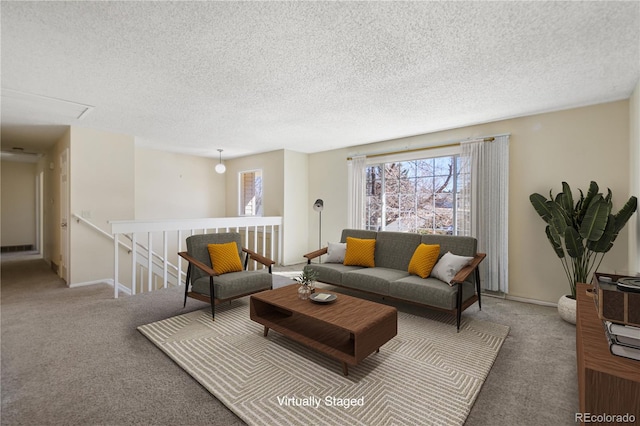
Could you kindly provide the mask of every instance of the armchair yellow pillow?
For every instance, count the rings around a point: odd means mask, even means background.
[[[238,252],[238,247],[236,242],[228,242],[230,243],[218,244],[210,244],[207,246],[210,256],[212,266],[214,271],[219,275],[231,272],[237,272],[243,270],[240,258]]]
[[[375,267],[375,261],[374,257],[376,239],[362,239],[350,237],[346,237],[346,250],[343,264],[347,265],[369,267]]]
[[[440,251],[440,245],[437,244],[433,245],[429,245],[422,243],[416,249],[412,257],[408,266],[408,272],[419,276],[422,278],[427,278],[431,272],[438,259]]]

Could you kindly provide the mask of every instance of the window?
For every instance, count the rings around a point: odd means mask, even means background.
[[[460,192],[468,180],[468,175],[460,172],[460,158],[457,154],[439,157],[393,162],[368,166],[365,170],[366,182],[365,209],[365,229],[410,232],[425,234],[439,234],[458,235],[458,229],[465,229],[463,221],[468,220],[468,215],[459,208],[460,200]]]
[[[262,170],[252,170],[252,171],[239,172],[239,216],[263,216],[262,191]]]

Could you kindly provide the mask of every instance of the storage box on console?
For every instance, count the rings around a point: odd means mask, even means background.
[[[640,326],[640,293],[627,291],[622,291],[617,288],[616,281],[621,278],[627,278],[623,275],[599,273],[595,273],[593,278],[594,292],[594,298],[598,314],[600,319],[628,325]],[[612,281],[601,280],[607,277]]]

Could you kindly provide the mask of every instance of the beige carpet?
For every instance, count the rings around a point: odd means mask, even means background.
[[[143,334],[244,421],[251,425],[322,424],[358,424],[365,425],[418,424],[459,425],[463,424],[509,331],[508,327],[483,321],[463,319],[461,330],[457,334],[452,316],[436,314],[424,318],[398,312],[398,335],[358,365],[349,369],[349,376],[343,376],[339,362],[304,347],[273,331],[265,339],[262,326],[249,320],[248,297],[217,308],[216,321],[212,323],[209,309],[193,312],[138,327]]]

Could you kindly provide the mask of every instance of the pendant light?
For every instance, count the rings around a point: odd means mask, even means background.
[[[223,150],[224,149],[217,149],[217,150],[219,153],[219,165],[218,163],[215,167],[215,171],[220,174],[221,174],[225,173],[226,169],[226,166],[222,163],[221,154]]]

